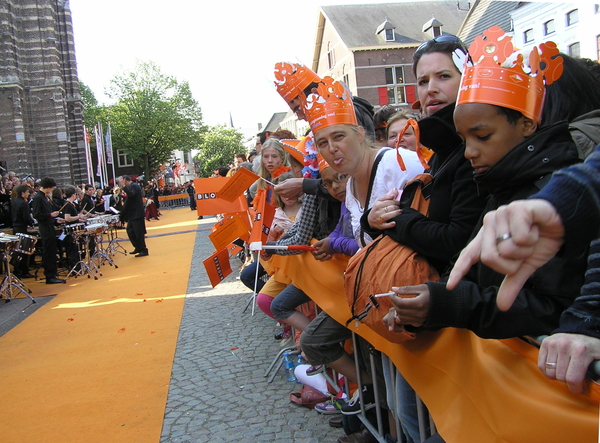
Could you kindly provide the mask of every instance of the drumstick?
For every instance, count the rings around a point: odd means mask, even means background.
[[[66,207],[69,202],[68,201],[57,211],[60,212]]]

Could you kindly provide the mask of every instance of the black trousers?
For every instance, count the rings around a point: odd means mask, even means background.
[[[145,241],[145,235],[146,231],[145,226],[145,221],[143,217],[139,219],[131,220],[127,222],[127,226],[126,231],[129,239],[135,250],[139,252],[147,252],[147,249]]]
[[[57,275],[57,239],[55,234],[52,229],[51,235],[47,235],[41,231],[43,251],[42,252],[42,265],[44,268],[44,274],[47,279],[51,278],[55,278]]]

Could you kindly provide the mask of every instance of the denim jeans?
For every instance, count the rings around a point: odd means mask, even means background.
[[[260,265],[259,261],[254,261],[243,270],[240,275],[240,281],[247,287],[254,292],[255,281],[256,277],[256,267],[259,266],[256,292],[259,293],[265,284],[261,277],[265,275],[266,273],[265,269]]]
[[[276,297],[271,304],[271,312],[276,320],[284,320],[290,317],[295,312],[297,307],[305,303],[310,301],[310,298],[302,291],[292,284],[290,284]]]

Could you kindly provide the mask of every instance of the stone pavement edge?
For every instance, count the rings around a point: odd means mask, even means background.
[[[329,427],[328,421],[331,415],[322,415],[314,411],[289,402],[289,394],[300,388],[300,384],[286,381],[281,368],[272,383],[268,383],[264,373],[281,348],[273,336],[279,329],[274,321],[257,308],[253,317],[249,309],[244,313],[244,309],[252,293],[238,280],[240,259],[231,258],[233,273],[213,289],[201,262],[215,251],[207,235],[217,219],[209,218],[199,222],[191,266],[187,292],[173,366],[160,443],[240,442],[247,443],[261,442],[278,443],[300,442],[304,443],[335,442],[344,434],[343,429]]]

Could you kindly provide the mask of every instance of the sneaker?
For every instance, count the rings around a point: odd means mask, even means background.
[[[356,390],[350,400],[347,404],[343,406],[342,410],[342,414],[347,415],[355,415],[361,413],[360,395],[359,390]],[[362,394],[363,398],[365,411],[375,406],[375,402],[374,397],[373,388],[372,384],[367,384],[363,386]]]
[[[322,403],[318,403],[314,408],[318,413],[326,415],[337,414],[342,413],[342,400],[334,399]]]

